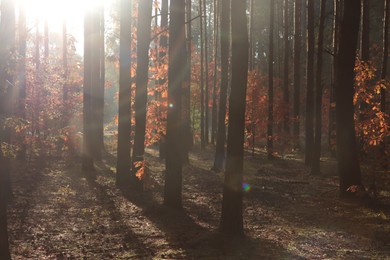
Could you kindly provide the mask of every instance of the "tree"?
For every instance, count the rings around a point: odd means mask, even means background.
[[[300,142],[299,138],[300,128],[300,100],[301,78],[301,43],[302,39],[301,30],[301,14],[302,0],[295,0],[294,18],[294,91],[293,114],[294,118],[293,125],[293,137],[294,147],[298,149],[300,148]]]
[[[220,171],[223,167],[225,159],[226,128],[225,122],[227,105],[227,92],[229,81],[229,73],[230,33],[230,0],[222,0],[221,9],[221,23],[220,27],[221,33],[220,39],[221,51],[221,83],[219,99],[218,127],[217,132],[217,138],[215,155],[212,170],[216,171]]]
[[[6,0],[1,2],[0,38],[2,42],[0,49],[0,118],[2,126],[0,130],[0,141],[2,145],[2,149],[0,151],[0,259],[11,259],[9,248],[7,224],[7,201],[10,194],[10,182],[9,178],[10,172],[10,159],[3,148],[3,143],[10,144],[10,130],[8,127],[4,127],[4,121],[11,116],[11,97],[13,89],[13,62],[15,47],[15,2],[12,0]]]
[[[239,235],[243,234],[242,197],[243,169],[243,155],[244,151],[243,147],[244,141],[245,119],[246,94],[248,71],[248,58],[249,48],[246,9],[245,1],[231,1],[231,10],[234,10],[234,15],[231,16],[232,44],[232,81],[231,92],[229,100],[229,118],[227,148],[227,157],[225,177],[224,183],[221,222],[220,226],[222,231],[229,234]]]
[[[130,157],[131,149],[131,42],[132,38],[131,35],[132,21],[131,23],[132,0],[120,0],[120,61],[119,97],[118,120],[118,138],[117,155],[116,184],[122,186],[126,184],[129,179],[131,168],[131,155]]]
[[[92,86],[93,70],[92,66],[93,62],[92,54],[93,36],[92,38],[93,30],[93,10],[89,9],[90,10],[86,10],[84,18],[84,71],[83,94],[83,146],[82,167],[83,171],[89,172],[94,170],[93,153],[93,127],[92,125],[93,121],[92,116],[93,110],[92,103],[93,99],[92,96],[92,92],[93,84]]]
[[[323,56],[323,44],[324,38],[325,16],[326,0],[321,0],[320,12],[319,31],[318,37],[317,58],[316,76],[315,93],[315,135],[313,149],[311,174],[320,174],[320,162],[321,148],[322,126],[322,78]]]
[[[284,13],[283,17],[284,21],[283,23],[284,29],[283,37],[284,43],[284,57],[283,80],[283,98],[285,109],[283,127],[285,137],[285,146],[288,142],[288,140],[290,133],[290,127],[289,104],[290,95],[289,86],[289,58],[290,54],[289,45],[289,0],[284,0]]]
[[[173,208],[182,208],[182,149],[181,145],[182,135],[182,122],[181,118],[182,108],[182,87],[186,79],[186,47],[185,24],[185,1],[181,0],[171,0],[170,5],[169,42],[169,57],[168,80],[168,104],[169,104],[167,120],[167,142],[166,169],[164,193],[164,204]]]
[[[384,3],[384,8],[383,29],[383,57],[382,61],[381,78],[382,80],[386,79],[387,73],[388,53],[388,41],[389,21],[390,0],[385,0]],[[381,111],[384,112],[386,111],[386,89],[382,87],[380,92],[381,96]]]
[[[204,129],[205,135],[205,143],[209,145],[209,128],[210,130],[209,123],[209,47],[208,32],[207,13],[206,8],[207,10],[207,2],[208,1],[204,0],[203,9],[203,14],[201,20],[203,17],[204,21],[204,28],[203,32],[204,36],[204,48],[205,62],[204,66],[205,72],[205,98],[204,102],[205,110],[205,131]]]
[[[135,103],[135,127],[134,146],[132,158],[133,162],[132,173],[133,177],[132,182],[138,189],[142,189],[142,182],[141,178],[133,178],[141,168],[143,160],[145,145],[146,118],[147,108],[147,96],[149,60],[149,50],[151,29],[152,9],[153,0],[139,1],[138,12],[137,35],[137,57],[136,80]]]
[[[274,71],[274,30],[275,2],[274,0],[270,0],[270,22],[269,39],[269,43],[268,78],[268,113],[267,136],[267,153],[268,159],[272,159],[273,157],[273,110],[274,88],[274,75],[273,77]]]
[[[339,52],[337,58],[337,66],[338,70],[336,74],[337,83],[336,100],[337,143],[337,148],[338,170],[340,181],[340,193],[342,196],[350,194],[355,190],[350,187],[362,187],[361,173],[356,142],[356,136],[354,122],[354,108],[353,104],[354,84],[354,73],[355,59],[357,47],[360,19],[360,2],[355,0],[344,0],[343,16],[341,24],[340,35]]]
[[[204,149],[205,147],[206,142],[205,137],[206,139],[205,128],[205,109],[207,109],[207,104],[205,104],[205,95],[207,95],[207,93],[205,93],[204,84],[204,77],[205,79],[204,72],[204,56],[205,58],[204,47],[205,43],[204,42],[203,23],[202,4],[204,0],[199,0],[199,11],[200,17],[199,21],[200,31],[200,67],[201,72],[200,81],[201,97],[200,95],[201,116],[200,120],[201,136],[201,148]]]
[[[307,65],[306,72],[307,76],[306,93],[306,106],[305,137],[305,165],[311,165],[312,160],[312,156],[314,141],[314,134],[313,130],[314,122],[314,112],[313,114],[314,106],[314,60],[315,52],[314,54],[315,45],[314,22],[314,0],[307,0]]]

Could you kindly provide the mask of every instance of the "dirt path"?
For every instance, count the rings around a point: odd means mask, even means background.
[[[52,159],[43,171],[38,171],[32,166],[15,171],[13,183],[15,195],[9,209],[10,240],[14,259],[386,259],[390,258],[390,195],[388,191],[381,191],[379,204],[374,208],[339,200],[337,196],[337,177],[333,175],[336,166],[333,161],[324,162],[324,176],[311,177],[301,162],[292,158],[268,162],[260,154],[254,159],[248,157],[245,165],[246,181],[251,187],[245,194],[244,213],[246,237],[239,239],[229,238],[218,233],[222,191],[223,174],[209,171],[212,165],[212,152],[191,154],[191,165],[184,168],[183,211],[173,211],[162,206],[164,168],[163,161],[156,159],[154,150],[148,150],[148,165],[150,170],[147,191],[142,194],[123,194],[115,187],[114,160],[108,157],[97,165],[97,179],[87,178],[80,172],[80,165],[67,166]]]

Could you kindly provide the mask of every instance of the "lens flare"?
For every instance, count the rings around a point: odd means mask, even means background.
[[[247,183],[243,183],[242,185],[243,191],[248,192],[251,190],[251,186]]]

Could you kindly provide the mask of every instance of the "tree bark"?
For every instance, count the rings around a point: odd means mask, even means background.
[[[203,6],[203,0],[199,0],[199,5],[200,25],[199,23],[200,29],[200,50],[201,48],[200,55],[201,55],[200,60],[200,69],[201,71],[200,80],[201,98],[200,96],[201,116],[200,122],[201,134],[201,149],[204,149],[206,144],[205,137],[205,97],[204,80],[205,76],[204,75],[204,56],[205,58],[204,48],[205,44],[204,43],[203,22],[203,12],[202,14]]]
[[[207,2],[208,1],[204,0],[203,10],[204,28],[204,42],[205,64],[205,115],[205,143],[209,145],[209,137],[210,129],[209,125],[210,121],[209,112],[210,112],[209,105],[209,52],[209,48],[208,33],[207,12],[206,13],[207,6]]]
[[[116,175],[116,186],[125,186],[128,182],[130,178],[131,164],[131,84],[131,60],[132,24],[131,20],[132,8],[132,0],[120,0],[120,60],[119,83],[118,132],[117,158]]]
[[[388,42],[389,20],[390,0],[385,0],[384,4],[384,8],[383,29],[383,56],[382,60],[381,79],[385,80],[387,76],[388,52]],[[386,111],[386,90],[385,88],[381,88],[381,93],[380,91],[381,99],[381,110],[384,114]]]
[[[314,133],[313,129],[314,125],[314,70],[315,43],[314,24],[314,0],[307,0],[307,66],[306,70],[307,75],[306,98],[306,107],[305,136],[306,134],[305,143],[305,164],[311,166],[314,141]]]
[[[182,165],[181,154],[182,150],[181,143],[182,131],[181,112],[182,87],[186,79],[186,47],[185,24],[185,1],[181,0],[171,0],[170,4],[169,45],[168,91],[168,102],[169,104],[167,122],[167,148],[166,169],[164,193],[164,204],[170,207],[182,209]]]
[[[320,12],[319,31],[318,36],[317,59],[316,75],[315,94],[315,134],[313,150],[311,170],[311,174],[316,175],[320,175],[320,158],[321,154],[322,120],[322,79],[323,57],[323,44],[324,38],[325,16],[326,0],[321,0]]]
[[[142,180],[138,178],[134,178],[135,175],[140,168],[138,166],[144,159],[146,122],[147,106],[147,97],[149,58],[149,50],[151,30],[152,8],[153,0],[145,0],[139,2],[138,12],[137,37],[137,58],[135,104],[135,127],[134,146],[132,158],[133,162],[132,173],[132,182],[137,189],[142,189]]]
[[[283,87],[283,100],[285,108],[284,113],[283,132],[284,130],[284,145],[286,149],[289,141],[290,135],[290,118],[289,109],[290,105],[289,101],[290,97],[289,84],[289,59],[290,55],[289,36],[289,0],[284,0],[284,23],[283,21],[284,29],[283,39],[284,41],[284,52]]]
[[[294,119],[293,128],[293,141],[295,150],[300,148],[300,101],[301,79],[301,44],[302,40],[301,29],[301,14],[302,0],[295,0],[294,21],[294,96],[293,115]]]
[[[362,186],[361,174],[356,141],[356,135],[354,125],[354,108],[353,104],[354,86],[354,72],[355,58],[358,40],[358,36],[360,20],[360,2],[355,0],[344,0],[343,17],[340,30],[340,40],[339,53],[337,59],[337,85],[336,100],[337,140],[337,148],[338,170],[340,181],[340,195],[347,195],[349,187],[354,186]]]
[[[89,172],[94,170],[93,154],[93,136],[92,103],[93,100],[92,95],[92,75],[93,71],[92,64],[93,61],[92,56],[92,49],[93,39],[92,35],[93,31],[92,19],[93,17],[92,10],[88,10],[85,12],[84,23],[84,71],[83,94],[83,145],[82,168],[84,172]]]
[[[232,38],[232,83],[231,92],[229,100],[229,119],[227,149],[227,159],[223,195],[221,222],[220,226],[222,231],[228,234],[239,235],[243,235],[243,208],[242,199],[243,169],[243,155],[244,151],[243,147],[244,141],[245,118],[246,96],[248,69],[248,58],[249,48],[246,9],[245,1],[231,1],[231,10],[235,10],[231,20]]]
[[[223,169],[225,160],[226,127],[225,123],[227,104],[227,91],[229,83],[229,66],[230,44],[230,0],[222,0],[221,11],[221,35],[220,39],[221,51],[221,85],[219,99],[218,126],[217,133],[216,152],[215,150],[214,164],[211,170],[219,171]]]
[[[274,121],[273,116],[274,89],[274,81],[273,83],[274,77],[274,31],[275,9],[275,0],[270,0],[270,22],[269,39],[269,43],[268,78],[268,113],[267,136],[267,153],[268,159],[273,159],[273,125]]]

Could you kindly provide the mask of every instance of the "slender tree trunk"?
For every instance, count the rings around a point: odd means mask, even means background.
[[[190,55],[187,54],[186,59],[186,83],[183,90],[183,151],[182,156],[183,154],[182,162],[188,164],[189,162],[189,153],[192,143],[191,118],[191,45],[191,37],[192,39],[191,30],[191,24],[192,26],[191,17],[191,0],[186,0],[186,53],[189,53]]]
[[[205,137],[205,102],[204,75],[204,56],[205,58],[204,48],[205,44],[204,43],[203,22],[203,12],[202,14],[203,6],[203,0],[199,0],[199,5],[200,25],[199,23],[200,29],[200,56],[201,54],[200,61],[200,71],[201,69],[200,81],[201,95],[200,99],[201,113],[200,125],[201,131],[201,148],[204,149],[206,144]]]
[[[85,12],[84,23],[84,72],[83,95],[83,145],[82,168],[84,172],[89,172],[94,170],[93,154],[93,129],[92,122],[93,124],[92,115],[92,100],[93,102],[92,93],[92,75],[93,71],[92,64],[93,61],[92,56],[92,47],[93,39],[92,35],[93,31],[93,27],[92,23],[93,21],[92,10],[88,10]]]
[[[314,67],[315,45],[314,22],[314,0],[307,0],[307,68],[306,101],[306,116],[305,127],[306,131],[305,148],[305,165],[311,165],[312,161],[313,148],[314,142],[314,130],[313,132],[314,124]]]
[[[383,29],[383,57],[382,61],[381,78],[383,80],[385,80],[387,76],[388,52],[388,45],[389,39],[388,35],[389,27],[389,16],[390,4],[390,0],[385,0],[384,4],[384,8]],[[381,99],[381,110],[384,114],[386,111],[386,90],[385,88],[381,88],[381,93],[380,91]]]
[[[218,84],[217,80],[218,72],[218,51],[219,53],[218,47],[218,43],[219,29],[218,31],[219,24],[218,26],[219,20],[219,5],[217,0],[214,0],[214,45],[214,76],[213,80],[212,113],[212,120],[211,143],[215,145],[215,141],[217,132],[217,94]]]
[[[68,75],[68,51],[67,47],[68,45],[67,26],[66,21],[64,18],[63,24],[62,37],[63,42],[62,43],[62,57],[64,73],[64,82],[65,80],[63,87],[63,100],[65,107],[65,113],[67,113],[67,108],[66,110],[68,98],[68,89],[67,85]],[[68,120],[68,116],[66,115],[65,114],[65,118],[66,122]]]
[[[221,34],[220,38],[221,52],[221,85],[219,99],[218,125],[217,134],[217,138],[215,155],[214,162],[212,169],[216,171],[220,171],[224,167],[225,157],[226,130],[225,120],[226,116],[227,102],[227,91],[229,83],[229,66],[230,44],[230,8],[231,0],[222,0],[221,9]]]
[[[340,38],[339,53],[337,59],[337,81],[336,104],[337,130],[337,148],[338,170],[340,181],[340,194],[344,195],[354,191],[348,190],[351,186],[362,186],[361,174],[356,141],[356,136],[354,124],[354,108],[353,104],[354,86],[354,72],[355,58],[358,40],[358,36],[360,20],[360,2],[355,0],[344,0],[343,17],[340,30]]]
[[[243,155],[244,151],[243,147],[244,141],[245,118],[246,96],[248,69],[248,52],[249,48],[246,12],[246,6],[245,1],[231,1],[231,10],[234,10],[231,23],[232,33],[232,83],[231,92],[229,100],[229,119],[227,149],[227,159],[223,195],[221,222],[220,226],[222,231],[229,234],[239,235],[243,235],[243,208],[242,199],[243,169]]]
[[[128,182],[130,178],[131,164],[131,156],[130,158],[131,150],[131,63],[132,21],[132,0],[120,0],[120,53],[119,90],[118,124],[118,140],[117,153],[116,186],[125,186]]]
[[[163,30],[168,29],[168,0],[162,0],[161,3],[161,27]],[[159,56],[160,60],[164,60],[167,51],[168,45],[168,40],[167,36],[164,34],[160,36],[160,43],[159,41],[160,47],[161,52],[160,50]],[[162,160],[166,158],[166,144],[165,137],[161,135],[159,143],[159,156]],[[159,81],[160,86],[165,84],[166,80],[165,78],[161,78]]]
[[[270,0],[270,23],[269,38],[268,73],[268,113],[267,136],[267,151],[268,159],[273,159],[273,125],[274,121],[273,117],[274,87],[274,81],[273,83],[274,77],[274,30],[275,2],[274,0]]]
[[[98,154],[99,158],[96,159],[101,159],[101,151],[104,151],[104,103],[105,81],[105,35],[104,10],[104,6],[102,3],[98,10],[99,14],[99,31],[97,44],[99,51],[99,60],[98,64],[100,65],[99,78],[99,83],[97,89],[97,97],[96,114],[98,123],[97,128],[97,139],[96,141],[99,152]]]
[[[368,62],[370,57],[369,51],[370,47],[370,0],[361,0],[362,2],[362,19],[361,40],[361,58],[363,62]]]
[[[209,124],[210,120],[209,113],[210,109],[209,108],[209,49],[208,32],[207,13],[206,8],[207,10],[207,2],[208,1],[204,0],[203,10],[204,28],[204,41],[205,63],[205,114],[205,143],[209,145],[209,135],[210,129]]]
[[[27,32],[26,15],[25,8],[22,4],[19,7],[19,46],[18,53],[20,58],[19,61],[18,75],[19,89],[19,97],[18,112],[20,117],[26,120],[26,59],[27,37]],[[26,136],[25,138],[25,133],[22,132],[21,139],[22,137],[22,143],[20,149],[18,153],[18,158],[23,162],[26,158],[27,146],[25,142]]]
[[[0,39],[2,40],[0,48],[0,76],[0,120],[2,121],[6,118],[12,116],[12,105],[11,101],[14,78],[12,72],[14,69],[13,57],[15,49],[15,32],[16,28],[15,23],[15,3],[11,0],[6,0],[1,3]],[[9,248],[7,224],[7,200],[11,194],[10,177],[10,159],[0,151],[0,259],[11,259]],[[0,142],[9,144],[11,140],[10,130],[6,127],[0,127]]]
[[[295,0],[294,21],[294,96],[293,115],[294,119],[293,128],[293,141],[295,149],[300,149],[300,101],[301,79],[301,46],[302,42],[301,27],[301,14],[302,0]]]
[[[284,144],[285,148],[287,148],[289,137],[290,139],[290,124],[289,105],[290,107],[289,101],[290,97],[289,84],[289,59],[290,55],[289,36],[289,0],[284,0],[284,54],[284,58],[283,81],[283,100],[285,108],[284,115],[283,129],[284,133]]]
[[[337,66],[336,57],[338,55],[339,33],[340,13],[341,5],[340,0],[333,0],[333,41],[332,72],[332,77],[333,77],[330,90],[330,99],[329,104],[330,102],[329,115],[329,124],[328,128],[329,128],[328,144],[331,152],[334,157],[336,155],[335,151],[336,151],[335,147],[336,141],[336,114],[335,91],[336,91],[335,84],[335,74],[337,70]]]
[[[91,36],[91,43],[90,47],[91,57],[91,65],[92,69],[90,77],[91,77],[91,122],[92,126],[91,129],[92,135],[91,146],[92,156],[94,160],[101,160],[101,151],[102,153],[101,141],[103,128],[100,114],[101,115],[103,108],[101,107],[102,103],[103,94],[104,90],[102,92],[101,85],[101,45],[100,41],[101,27],[100,9],[102,4],[100,4],[94,8],[91,17],[92,21],[91,28],[92,31]]]
[[[182,150],[181,143],[182,128],[181,119],[181,112],[182,87],[186,79],[186,47],[185,24],[185,1],[181,0],[171,0],[170,4],[169,45],[168,92],[168,100],[169,104],[167,122],[167,148],[166,168],[164,198],[164,204],[173,208],[182,208],[182,165],[181,154]]]
[[[145,138],[146,125],[147,103],[148,72],[149,64],[149,50],[151,30],[152,8],[153,0],[147,0],[145,1],[140,1],[138,9],[137,40],[137,60],[136,79],[135,114],[135,131],[133,155],[132,154],[133,164],[133,175],[137,174],[137,173],[140,168],[139,163],[144,160]],[[131,178],[137,189],[142,189],[142,179]]]
[[[320,20],[319,25],[318,41],[317,60],[316,74],[315,95],[315,135],[312,161],[311,174],[316,175],[320,175],[320,158],[321,154],[322,120],[322,79],[323,57],[323,51],[324,31],[326,14],[325,12],[326,4],[326,0],[321,0]]]

